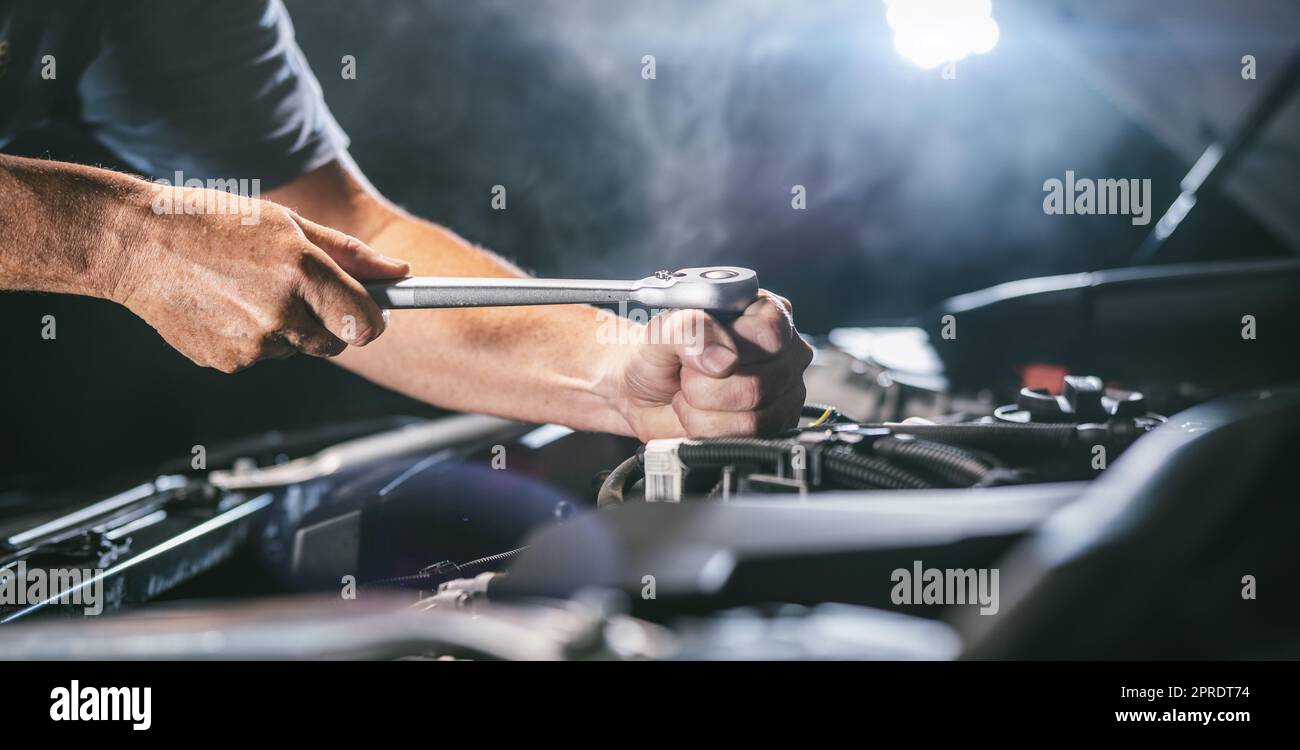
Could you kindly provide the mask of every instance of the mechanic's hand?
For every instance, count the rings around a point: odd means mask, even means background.
[[[812,360],[812,348],[796,333],[789,301],[762,289],[759,298],[740,316],[727,324],[699,310],[679,310],[652,318],[639,345],[615,348],[617,360],[610,374],[614,381],[615,405],[638,438],[741,436],[772,433],[796,426],[806,393],[801,375]]]
[[[121,249],[121,264],[110,295],[152,325],[170,345],[198,364],[230,373],[245,368],[262,359],[286,357],[298,351],[323,358],[338,355],[349,345],[364,346],[385,331],[386,318],[358,281],[407,275],[410,265],[381,255],[353,237],[312,222],[275,203],[257,200],[257,211],[195,214],[123,212],[117,221],[138,224],[117,230],[137,239]],[[211,189],[184,188],[175,201],[195,199],[194,205],[223,205],[199,203]],[[255,214],[256,224],[246,221]]]

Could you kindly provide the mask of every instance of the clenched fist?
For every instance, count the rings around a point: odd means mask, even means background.
[[[632,431],[641,440],[669,437],[708,437],[768,434],[796,426],[806,393],[801,375],[812,360],[813,350],[796,332],[790,302],[762,289],[759,298],[734,320],[724,322],[699,310],[680,310],[653,317],[639,334],[641,340],[634,346],[608,347],[610,358],[602,384]]]
[[[382,256],[353,237],[312,222],[273,202],[257,201],[256,223],[248,223],[246,213],[159,214],[147,209],[123,210],[115,220],[129,224],[119,234],[131,240],[120,252],[109,295],[152,325],[170,345],[199,365],[213,367],[229,374],[267,358],[281,358],[300,351],[320,358],[338,355],[349,345],[364,346],[385,331],[386,317],[357,280],[401,277],[409,272],[408,264]],[[177,195],[176,205],[200,205],[212,195]],[[199,188],[174,188],[178,191],[213,193]]]

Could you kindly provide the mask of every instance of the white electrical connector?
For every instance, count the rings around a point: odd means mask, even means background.
[[[646,443],[643,456],[645,498],[647,502],[681,502],[684,492],[684,486],[687,469],[678,458],[678,447],[685,442],[685,438],[654,439]]]

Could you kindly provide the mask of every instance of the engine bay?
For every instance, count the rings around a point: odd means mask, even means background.
[[[1257,346],[1249,372],[1221,359],[1234,338],[1182,340],[1168,336],[1161,317],[1181,315],[1205,294],[1248,295],[1253,309],[1294,316],[1296,264],[1229,264],[1219,269],[1170,267],[1139,277],[1045,280],[950,301],[926,324],[838,330],[815,341],[817,356],[806,377],[810,398],[798,428],[766,438],[636,440],[469,414],[427,420],[397,417],[258,436],[208,452],[203,471],[181,458],[149,481],[110,495],[50,499],[3,520],[0,566],[30,588],[7,587],[0,609],[3,658],[539,658],[574,659],[823,658],[890,659],[1294,656],[1295,603],[1264,609],[1213,606],[1214,597],[1258,578],[1295,575],[1286,532],[1296,513],[1286,490],[1300,407],[1293,352]],[[973,370],[968,349],[997,339],[999,320],[1031,309],[1070,343],[1071,360],[1050,355],[1051,338],[985,347]],[[1151,306],[1122,339],[1106,329],[1119,299]],[[85,577],[31,585],[33,570],[86,570]],[[1190,369],[1153,370],[1144,359],[1152,350]]]

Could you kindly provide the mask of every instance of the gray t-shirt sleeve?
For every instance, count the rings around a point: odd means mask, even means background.
[[[281,185],[345,153],[349,140],[329,112],[318,84],[296,43],[288,14],[280,0],[251,0],[229,3],[208,0],[128,1],[106,3],[98,51],[78,84],[82,120],[94,136],[133,168],[149,176],[171,179],[179,169],[186,179],[261,179],[263,191]]]

